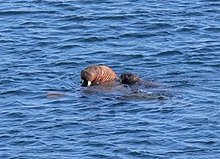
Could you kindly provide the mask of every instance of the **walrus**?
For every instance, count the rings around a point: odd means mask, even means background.
[[[94,85],[98,85],[104,83],[110,82],[119,79],[115,72],[109,67],[104,65],[92,65],[85,68],[85,69],[81,71],[81,82],[83,87]]]
[[[119,95],[123,98],[118,98],[121,99],[126,99],[124,100],[133,99],[162,99],[161,97],[167,96],[163,94],[165,93],[159,94],[156,91],[155,93],[149,92],[149,88],[147,91],[143,89],[142,88],[155,87],[159,86],[158,85],[154,83],[141,79],[140,77],[135,74],[131,73],[122,73],[119,79],[117,75],[110,67],[103,65],[91,65],[82,70],[80,76],[82,80],[81,82],[83,87],[92,86],[94,86],[86,89],[83,89],[84,93],[88,93],[89,94],[98,92],[105,93],[112,93],[112,91],[114,95]],[[65,94],[61,92],[49,92],[47,95],[48,98],[54,98],[63,97]]]
[[[122,84],[131,85],[129,86],[136,85],[136,86],[141,85],[145,87],[145,88],[148,87],[158,87],[159,85],[155,83],[148,81],[142,80],[138,75],[128,72],[124,72],[126,73],[121,74],[120,79],[120,81]]]
[[[140,83],[141,80],[140,79],[138,76],[132,73],[126,72],[127,73],[123,73],[120,77],[120,82],[123,84],[131,84],[131,85]]]

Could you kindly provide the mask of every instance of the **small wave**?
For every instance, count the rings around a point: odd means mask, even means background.
[[[132,58],[130,59],[142,58],[145,56],[141,54],[127,54],[129,55],[121,54],[116,54],[114,55],[120,58]]]
[[[193,27],[183,27],[176,30],[178,32],[182,33],[186,33],[191,34],[193,32],[198,31],[196,28],[192,26]]]
[[[24,118],[28,116],[24,113],[20,112],[11,112],[6,114],[7,118],[17,118],[15,119],[20,118]]]
[[[173,50],[169,51],[161,52],[153,56],[168,56],[179,55],[183,55],[183,53],[179,51],[175,50]]]
[[[70,44],[66,44],[64,45],[59,46],[56,48],[63,50],[76,48],[80,48],[83,46],[79,45]]]
[[[91,36],[93,37],[89,37],[85,38],[87,37],[80,38],[79,42],[80,41],[81,42],[94,42],[105,41],[109,38],[101,37]]]
[[[135,17],[134,15],[128,15],[124,14],[126,15],[120,15],[106,16],[99,17],[96,19],[101,20],[128,20],[132,18],[136,18]]]
[[[149,25],[146,27],[145,28],[149,30],[154,30],[167,29],[173,28],[173,25],[166,23],[161,23],[163,22],[159,23],[153,23]]]
[[[150,33],[140,33],[135,32],[131,33],[125,33],[120,35],[119,38],[144,38],[148,37],[157,36],[156,34]]]
[[[55,11],[35,11],[21,10],[11,10],[7,11],[0,11],[0,15],[6,16],[17,15],[32,14],[40,14],[45,13],[50,14],[54,14],[57,12]]]
[[[65,60],[66,61],[57,61],[53,66],[53,67],[58,66],[68,66],[69,68],[74,67],[76,67],[80,64],[78,62],[73,59],[69,61]]]
[[[8,94],[13,95],[25,95],[26,94],[27,95],[29,91],[30,93],[30,90],[26,89],[22,89],[16,88],[18,89],[13,89],[1,91],[0,94],[3,95],[10,95]]]
[[[182,16],[193,17],[204,16],[204,13],[200,12],[186,12],[188,11],[184,12],[183,11]]]
[[[94,18],[82,15],[64,15],[66,16],[61,16],[61,21],[65,21],[63,22],[70,21],[76,22],[85,21],[91,20]]]
[[[209,27],[204,29],[205,31],[209,31],[215,33],[219,33],[220,31],[220,27]]]

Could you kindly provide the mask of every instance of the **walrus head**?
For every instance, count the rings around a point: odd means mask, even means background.
[[[120,80],[122,84],[132,84],[130,85],[136,84],[140,82],[140,78],[136,75],[131,73],[124,73],[120,76]]]
[[[114,80],[118,78],[116,74],[112,69],[107,66],[101,65],[93,65],[89,66],[81,71],[82,86],[87,87],[85,86],[95,85],[109,81]]]

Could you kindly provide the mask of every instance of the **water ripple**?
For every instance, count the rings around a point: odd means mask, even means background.
[[[171,1],[164,3],[157,1],[151,1],[147,3],[139,1],[83,1],[61,0],[13,0],[0,2],[0,66],[0,102],[1,108],[0,117],[0,158],[119,158],[196,158],[219,158],[219,106],[220,102],[219,93],[220,82],[219,55],[220,48],[219,39],[219,2],[215,0],[176,1]],[[114,69],[118,75],[124,72],[134,72],[144,80],[159,83],[159,88],[139,88],[135,91],[128,88],[80,88],[80,71],[87,66],[95,63],[108,65]]]

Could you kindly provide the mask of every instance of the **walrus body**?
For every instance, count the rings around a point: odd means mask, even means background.
[[[136,75],[132,73],[123,73],[119,78],[113,70],[107,66],[101,65],[92,65],[87,67],[83,70],[81,72],[82,85],[83,87],[90,86],[94,86],[85,90],[87,93],[91,93],[100,92],[107,93],[117,92],[121,93],[122,97],[121,99],[161,99],[164,97],[164,93],[160,94],[156,92],[157,93],[150,93],[152,92],[150,88],[154,88],[159,87],[159,85],[152,82],[142,80],[141,78]]]
[[[107,94],[109,97],[109,94],[113,94],[118,96],[120,97],[116,99],[125,100],[142,99],[146,100],[147,99],[163,99],[164,97],[163,93],[161,94],[152,92],[150,89],[143,89],[146,88],[158,87],[158,85],[154,83],[146,81],[143,80],[136,75],[132,73],[124,73],[120,76],[120,80],[117,75],[110,67],[102,65],[92,65],[87,67],[83,70],[81,72],[82,86],[84,87],[89,86],[93,86],[82,90],[86,94],[98,94],[96,93]],[[62,97],[66,94],[65,93],[59,92],[49,92],[47,95],[48,98],[55,98]]]
[[[109,67],[104,65],[92,65],[85,68],[85,69],[81,71],[82,86],[100,85],[105,86],[111,86],[119,84],[132,86],[136,85],[136,86],[140,85],[144,85],[146,87],[157,87],[158,85],[154,83],[147,81],[142,80],[140,77],[132,73],[126,72],[128,73],[123,73],[118,79],[118,77],[114,71]],[[118,81],[119,78],[120,80],[120,82],[116,82]]]

